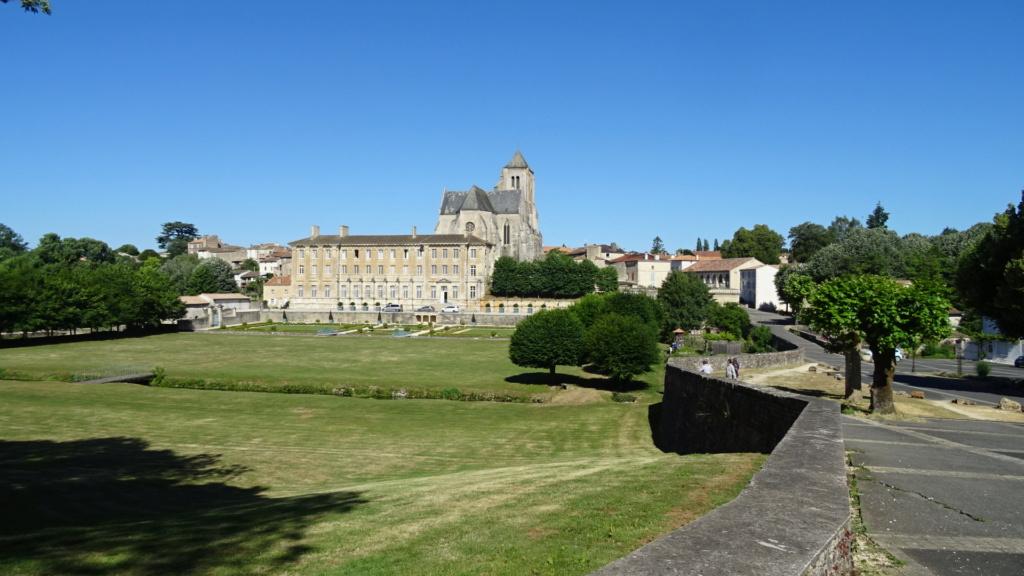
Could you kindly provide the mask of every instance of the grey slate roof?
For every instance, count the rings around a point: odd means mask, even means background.
[[[485,191],[474,185],[469,191],[446,191],[443,197],[440,211],[441,215],[449,215],[456,214],[462,210],[477,210],[499,214],[515,214],[519,212],[519,208],[521,196],[521,190],[499,190]]]
[[[351,235],[342,237],[337,235],[323,235],[301,239],[288,243],[292,247],[315,246],[404,246],[421,244],[428,245],[489,245],[490,243],[473,235],[449,234],[436,235]]]
[[[512,158],[506,166],[506,168],[523,168],[530,169],[527,163],[519,150],[517,150]]]

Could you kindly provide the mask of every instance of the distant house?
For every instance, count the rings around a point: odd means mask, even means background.
[[[699,260],[695,254],[678,254],[670,257],[671,267],[672,271],[682,271],[689,267]]]
[[[186,305],[186,312],[185,319],[193,319],[206,317],[206,311],[212,308],[234,309],[239,310],[250,310],[251,302],[250,298],[244,295],[235,293],[207,293],[196,296],[180,296],[179,299]]]
[[[233,272],[236,283],[242,288],[247,287],[252,282],[259,279],[260,275],[256,272],[248,270],[237,270]]]
[[[290,297],[291,281],[291,276],[275,276],[267,281],[264,285],[264,298],[267,302],[268,306],[275,308],[280,308],[286,305]]]
[[[601,269],[608,266],[609,262],[625,255],[625,251],[618,247],[615,242],[610,245],[605,245],[595,244],[573,249],[567,253],[576,261],[589,260]]]
[[[998,338],[996,339],[967,342],[964,347],[964,358],[972,360],[985,360],[991,362],[1003,364],[1012,364],[1018,356],[1024,355],[1024,341],[1018,340],[1007,340],[1002,336],[997,324],[992,319],[985,317],[982,320],[982,334],[988,334]]]
[[[719,303],[740,302],[741,298],[741,271],[764,266],[764,264],[752,257],[744,258],[716,259],[699,260],[683,270],[683,272],[696,274],[708,287],[712,295]]]
[[[780,265],[762,265],[757,267],[740,269],[740,302],[756,309],[773,311],[779,308],[782,303],[778,295],[774,280],[780,268]]]
[[[716,250],[717,251],[693,251],[693,253],[697,258],[699,260],[722,259],[722,255],[721,252]]]
[[[634,253],[624,255],[611,261],[607,264],[615,267],[618,272],[619,284],[626,287],[649,288],[659,288],[667,277],[672,271],[672,261],[667,254]]]

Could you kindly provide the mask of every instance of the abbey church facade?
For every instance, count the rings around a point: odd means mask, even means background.
[[[414,227],[410,235],[350,235],[347,226],[340,226],[337,235],[321,235],[319,226],[313,226],[309,237],[289,243],[292,249],[292,276],[288,299],[277,304],[302,309],[325,309],[340,306],[360,308],[388,303],[401,304],[407,312],[426,305],[437,306],[456,305],[465,310],[478,310],[477,304],[486,293],[488,279],[498,258],[506,255],[522,261],[542,257],[542,241],[534,195],[534,174],[520,152],[516,151],[509,163],[502,169],[498,184],[489,192],[473,186],[467,191],[444,191],[434,234],[419,235]]]

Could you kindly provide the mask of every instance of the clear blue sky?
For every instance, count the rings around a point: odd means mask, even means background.
[[[163,222],[184,221],[236,245],[306,238],[313,223],[330,232],[343,223],[355,234],[432,233],[443,189],[492,188],[503,166],[519,148],[537,175],[536,196],[545,245],[619,242],[622,247],[645,251],[659,235],[668,249],[692,248],[697,237],[725,240],[739,228],[763,223],[783,234],[806,220],[826,225],[838,214],[864,219],[881,200],[896,231],[936,234],[946,227],[964,229],[1019,201],[1024,175],[1024,1],[725,2],[316,2],[162,2],[53,0],[53,16],[26,14],[13,2],[0,6],[0,35],[7,50],[0,66],[0,219],[33,245],[46,232],[151,248]]]

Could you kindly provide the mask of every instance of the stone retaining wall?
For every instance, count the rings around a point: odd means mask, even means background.
[[[752,354],[741,354],[735,355],[739,362],[741,370],[746,369],[780,367],[797,365],[805,362],[804,349],[796,346],[790,342],[773,336],[773,343],[780,352]],[[724,371],[727,356],[700,356],[698,357],[677,357],[670,360],[672,364],[687,370],[697,371],[704,360],[708,360],[714,370]]]
[[[772,452],[761,469],[736,499],[592,574],[599,576],[712,575],[834,576],[852,574],[851,517],[838,403],[712,377],[683,369],[678,359],[672,359],[666,372],[664,402],[652,414],[656,443],[661,449],[682,454],[721,451]]]

